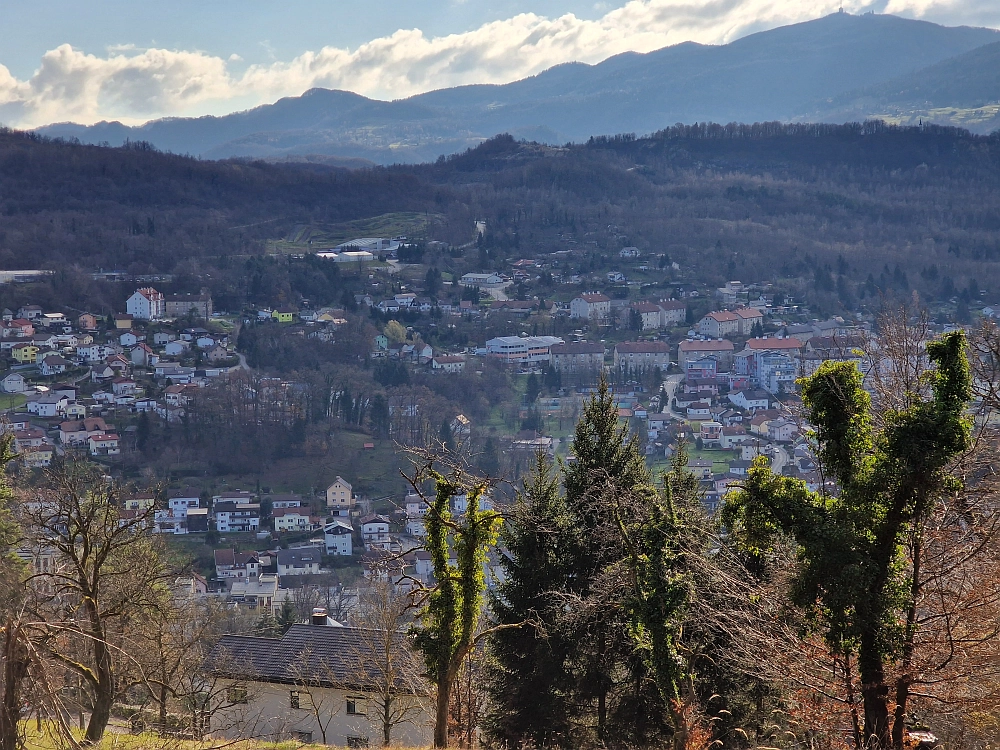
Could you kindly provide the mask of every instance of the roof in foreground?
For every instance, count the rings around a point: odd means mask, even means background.
[[[242,680],[288,684],[304,684],[362,690],[374,689],[379,683],[381,671],[377,663],[374,642],[383,637],[380,633],[352,627],[334,627],[315,625],[294,625],[280,638],[227,635],[222,637],[206,659],[205,670],[219,676]],[[396,678],[396,692],[412,694],[424,692],[424,686]],[[405,633],[396,633],[401,648],[406,638]]]

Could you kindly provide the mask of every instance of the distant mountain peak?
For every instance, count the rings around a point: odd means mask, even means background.
[[[863,119],[870,92],[848,106],[842,100],[852,92],[864,92],[958,58],[1000,40],[1000,31],[967,27],[949,27],[890,15],[834,13],[814,20],[753,33],[725,45],[708,45],[686,42],[643,54],[627,51],[594,65],[569,61],[508,85],[477,84],[433,91],[390,102],[374,100],[349,91],[319,88],[230,115],[155,120],[134,128],[107,121],[86,127],[64,122],[40,128],[39,133],[95,143],[147,140],[164,150],[216,158],[235,156],[279,159],[303,154],[366,159],[381,163],[433,160],[442,153],[461,151],[503,131],[519,138],[557,143],[622,132],[649,133],[678,122],[828,119],[849,112],[853,118]],[[935,101],[948,101],[949,86],[935,88]],[[841,103],[823,109],[816,102]],[[987,125],[965,122],[973,130]],[[990,90],[988,81],[978,89]]]

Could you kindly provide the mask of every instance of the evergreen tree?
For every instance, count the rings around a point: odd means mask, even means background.
[[[603,377],[597,392],[586,405],[575,432],[573,450],[576,460],[564,469],[565,500],[579,533],[571,556],[574,575],[570,583],[570,592],[585,602],[596,597],[607,597],[610,592],[593,590],[608,566],[622,561],[626,555],[618,529],[619,524],[633,525],[638,517],[646,516],[655,495],[647,465],[634,436],[629,436],[627,425],[620,424],[615,401]],[[644,719],[663,713],[649,704],[658,697],[651,694],[644,663],[633,647],[623,600],[627,593],[618,590],[619,601],[581,607],[584,614],[572,622],[568,636],[573,644],[572,660],[576,677],[575,705],[585,707],[590,702],[596,710],[597,741],[607,743],[613,734],[621,743],[649,731]]]
[[[552,590],[563,586],[572,573],[571,558],[565,542],[571,538],[573,526],[559,491],[558,479],[545,455],[539,452],[534,467],[517,498],[499,539],[509,554],[499,557],[505,576],[491,596],[491,608],[499,628],[489,638],[491,661],[488,685],[492,709],[486,721],[486,731],[498,745],[515,747],[527,744],[539,747],[564,746],[569,741],[569,676],[565,662],[569,645],[559,632],[558,600],[552,597]]]

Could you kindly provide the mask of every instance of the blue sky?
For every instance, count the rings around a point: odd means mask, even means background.
[[[963,24],[1000,27],[1000,0],[612,0],[584,2],[577,0],[251,0],[172,0],[154,3],[149,0],[7,0],[0,7],[5,32],[0,36],[0,122],[22,128],[66,120],[88,123],[110,118],[133,124],[158,117],[220,114],[299,94],[311,87],[339,88],[386,100],[438,88],[479,82],[506,83],[569,60],[593,63],[627,50],[644,52],[689,40],[710,44],[724,43],[754,31],[815,18],[844,7],[849,13],[875,10],[952,25]]]

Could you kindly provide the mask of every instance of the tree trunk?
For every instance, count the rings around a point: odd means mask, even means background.
[[[167,722],[167,710],[168,690],[166,684],[161,684],[160,686],[158,699],[159,707],[159,713],[160,731],[165,731]]]
[[[922,541],[918,532],[912,542],[911,551],[913,566],[911,581],[910,600],[907,607],[905,631],[899,676],[896,681],[894,714],[892,732],[892,747],[896,750],[903,750],[904,742],[906,712],[910,688],[913,678],[913,659],[915,644],[917,609],[917,602],[920,586]]]
[[[21,640],[22,635],[20,628],[15,626],[12,620],[7,621],[3,652],[3,692],[0,704],[0,750],[17,750],[19,746],[19,722],[22,703],[21,696],[21,686],[28,673],[29,663],[28,651]]]
[[[111,710],[114,700],[114,679],[110,649],[106,641],[92,636],[96,667],[97,680],[94,686],[94,704],[91,716],[84,737],[83,744],[93,745],[100,742],[110,720]]]
[[[391,695],[385,694],[382,700],[382,718],[383,740],[383,746],[388,747],[391,743],[392,721],[392,707],[393,699]]]
[[[884,668],[880,654],[872,641],[873,637],[869,633],[862,636],[858,663],[864,712],[864,729],[866,750],[888,750],[891,746],[888,704],[889,687],[886,683]]]
[[[448,748],[448,727],[450,703],[451,681],[446,679],[440,680],[437,686],[437,695],[433,747],[438,748]]]

